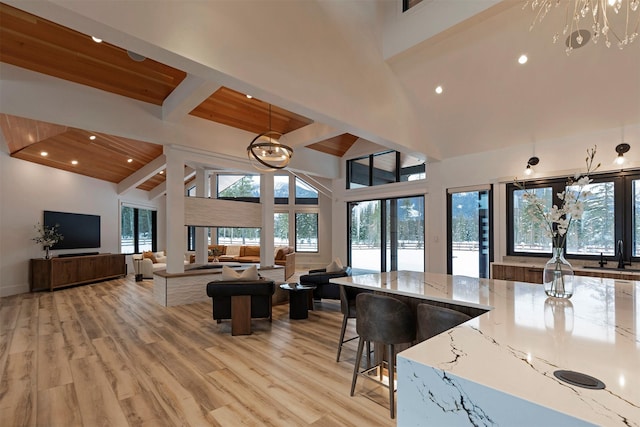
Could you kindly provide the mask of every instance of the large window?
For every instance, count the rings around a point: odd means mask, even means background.
[[[356,268],[374,271],[384,271],[401,270],[424,271],[424,196],[418,196],[412,197],[352,202],[347,205],[350,214],[349,231],[349,265]]]
[[[593,182],[583,188],[582,199],[584,203],[584,212],[581,219],[573,219],[566,238],[565,250],[567,257],[575,258],[596,259],[602,255],[610,258],[618,256],[618,242],[622,241],[624,260],[639,256],[640,236],[637,228],[640,206],[640,199],[638,192],[639,175],[636,171],[605,174],[592,176]],[[534,207],[525,200],[523,190],[510,183],[507,187],[508,255],[534,255],[551,253],[551,240],[543,226],[539,224],[539,215]],[[558,198],[558,194],[573,188],[566,185],[566,178],[525,183],[528,191],[532,191],[546,203],[546,208],[563,203]]]
[[[260,228],[218,228],[218,239],[217,243],[223,245],[260,245]]]
[[[448,214],[448,253],[447,268],[448,274],[485,278],[489,278],[489,266],[492,259],[491,251],[492,241],[491,221],[492,213],[492,187],[462,191],[448,190],[447,210]]]
[[[260,175],[235,175],[219,174],[217,181],[217,198],[222,199],[253,202],[260,202]]]
[[[398,182],[410,181],[425,178],[425,161],[413,157],[393,150],[389,150],[350,160],[347,161],[347,188],[351,189],[356,188],[381,185]]]
[[[274,217],[274,246],[283,246],[296,245],[296,250],[300,252],[318,252],[318,190],[300,178],[289,175],[273,175],[275,212]],[[260,175],[220,174],[217,177],[217,197],[221,199],[241,201],[260,202]],[[248,228],[217,228],[217,243],[222,244],[243,244],[260,245],[260,229]],[[194,241],[192,231],[188,236],[188,242]]]
[[[289,212],[275,212],[274,215],[274,244],[276,247],[281,246],[289,246]]]
[[[303,204],[307,205],[311,204],[316,205],[318,204],[318,191],[313,187],[304,181],[296,177],[295,180],[295,204]]]
[[[318,252],[318,214],[316,213],[296,212],[295,217],[296,241],[296,252]]]
[[[289,204],[289,175],[274,175],[274,204]]]
[[[120,249],[121,253],[129,254],[136,253],[140,253],[144,251],[157,251],[157,227],[156,223],[157,219],[156,210],[142,209],[129,206],[121,206],[121,228]]]

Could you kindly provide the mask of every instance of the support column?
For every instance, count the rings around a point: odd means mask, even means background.
[[[274,173],[262,173],[260,181],[260,199],[262,207],[262,227],[260,235],[261,237],[260,263],[261,267],[268,267],[274,265]]]
[[[166,271],[169,273],[180,273],[184,272],[184,260],[186,245],[185,238],[186,234],[184,210],[184,160],[182,155],[174,150],[170,147],[165,146],[166,166],[166,228],[167,250],[167,266]]]
[[[209,227],[196,227],[195,232],[195,248],[196,252],[195,257],[195,263],[200,264],[206,264],[208,261],[208,244],[207,240]],[[209,176],[209,171],[199,167],[196,171],[195,183],[196,185],[196,196],[204,198],[209,196],[210,183]]]

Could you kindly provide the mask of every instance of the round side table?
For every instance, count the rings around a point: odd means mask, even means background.
[[[289,313],[289,318],[295,320],[308,318],[309,300],[312,299],[312,291],[317,287],[314,285],[301,285],[297,283],[285,283],[280,285],[281,289],[289,291],[289,304],[290,308]]]

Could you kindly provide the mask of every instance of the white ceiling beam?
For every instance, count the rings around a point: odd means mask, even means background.
[[[322,182],[317,178],[311,176],[307,174],[292,171],[288,171],[293,175],[301,179],[309,184],[313,186],[321,193],[327,197],[332,198],[333,192],[329,185]]]
[[[166,158],[164,154],[162,154],[144,166],[140,169],[118,183],[117,188],[117,193],[121,195],[135,188],[166,167]]]
[[[345,133],[345,131],[337,129],[326,124],[315,122],[286,134],[280,139],[280,142],[293,148],[301,147],[316,143]]]
[[[166,194],[166,180],[149,191],[148,197],[150,201],[151,201],[165,194]],[[185,182],[189,179],[195,175],[196,171],[192,168],[187,166],[185,168],[184,181]]]
[[[188,74],[184,80],[180,83],[164,101],[162,107],[162,119],[168,121],[177,121],[188,114],[222,86],[218,83],[190,74]]]

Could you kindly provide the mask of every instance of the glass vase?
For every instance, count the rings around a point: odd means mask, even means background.
[[[50,260],[50,246],[46,245],[48,246],[44,246],[45,251],[45,255],[44,259],[48,260],[49,258]]]
[[[573,294],[573,288],[574,272],[570,263],[565,259],[562,247],[554,247],[552,257],[545,265],[543,275],[543,281],[545,293],[550,297],[559,298],[570,298]]]

